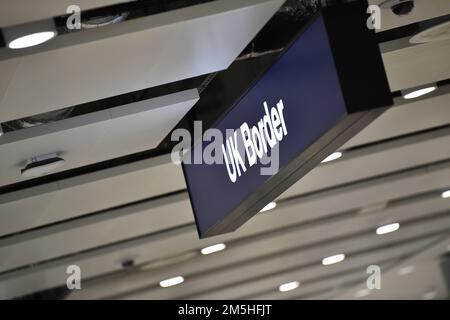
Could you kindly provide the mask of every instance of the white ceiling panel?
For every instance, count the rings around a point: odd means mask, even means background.
[[[131,1],[132,0],[79,0],[75,1],[69,0],[41,0],[37,1],[23,0],[2,0],[1,4],[2,8],[0,12],[0,28],[14,25],[21,24],[65,14],[69,5],[77,4],[83,10],[89,10],[95,8]]]
[[[141,287],[148,283],[153,283],[159,279],[165,277],[169,273],[175,274],[180,271],[186,274],[200,273],[209,269],[219,268],[224,265],[238,263],[242,261],[276,253],[282,250],[289,250],[301,246],[305,246],[359,232],[374,232],[375,228],[381,224],[396,221],[401,223],[429,215],[440,210],[447,210],[448,202],[444,200],[438,201],[434,198],[421,201],[391,207],[385,210],[379,211],[369,215],[355,215],[331,219],[325,222],[300,226],[292,225],[291,228],[271,233],[268,229],[264,238],[260,237],[248,238],[244,240],[238,240],[242,233],[236,237],[228,236],[229,239],[219,239],[215,241],[224,241],[228,244],[225,251],[209,256],[199,257],[198,251],[200,246],[196,250],[198,256],[193,256],[177,265],[167,265],[164,271],[155,268],[147,271],[132,273],[126,276],[119,274],[113,277],[85,282],[83,291],[72,292],[71,297],[79,299],[97,299],[117,293],[128,291]],[[185,250],[193,250],[195,243],[193,248],[188,245]],[[287,210],[296,211],[295,206]],[[229,242],[237,239],[239,242]]]
[[[435,127],[442,126],[450,124],[450,113],[448,110],[450,103],[450,93],[437,96],[427,99],[414,101],[399,106],[390,108],[378,118],[345,144],[343,147],[345,149],[377,141],[395,137],[429,129]]]
[[[101,99],[226,69],[282,4],[284,0],[220,0],[123,22],[104,29],[100,28],[68,34],[57,38],[44,46],[58,46],[58,42],[70,42],[69,46],[0,61],[0,116],[1,122],[20,118]],[[89,36],[97,40],[74,44]],[[106,31],[109,37],[98,39],[98,36]]]
[[[121,166],[103,170],[16,192],[0,195],[0,235],[5,235],[76,217],[82,215],[153,197],[185,188],[184,176],[178,166],[170,162],[167,156],[163,156],[136,162]],[[132,187],[129,186],[132,180]]]
[[[109,270],[117,270],[121,268],[120,262],[128,256],[136,257],[136,263],[141,263],[161,257],[165,257],[178,254],[187,250],[189,246],[195,248],[217,242],[226,241],[237,237],[253,235],[259,233],[265,233],[269,230],[276,228],[289,226],[300,222],[318,218],[354,208],[354,206],[363,207],[373,203],[408,194],[418,193],[432,186],[438,188],[448,184],[448,168],[446,171],[438,170],[423,170],[424,176],[418,173],[412,174],[406,179],[395,179],[391,182],[387,179],[380,179],[376,185],[369,186],[359,185],[354,185],[351,192],[346,192],[344,187],[340,193],[330,194],[327,198],[315,197],[308,199],[300,199],[295,205],[294,209],[281,207],[270,214],[259,215],[250,221],[236,232],[211,239],[199,241],[193,224],[188,228],[165,233],[164,235],[139,239],[135,241],[106,249],[103,256],[100,251],[95,253],[97,259],[78,260],[77,256],[71,257],[55,262],[55,268],[61,268],[60,264],[66,264],[72,262],[77,264],[82,263],[84,275],[88,277]],[[39,260],[52,255],[47,249],[33,255]],[[55,278],[46,276],[41,281],[55,283]],[[89,234],[78,233],[79,238],[88,238]],[[39,273],[39,266],[35,269],[31,269],[27,271]],[[185,202],[186,209],[181,211],[189,211],[189,202]],[[352,203],[349,199],[358,199],[357,203]],[[165,219],[171,222],[171,217],[166,215]],[[51,270],[50,264],[45,267]],[[12,266],[15,261],[9,261]],[[141,246],[146,243],[145,249]],[[431,171],[432,175],[425,173]],[[123,224],[121,228],[127,228]],[[76,247],[76,243],[70,245]]]
[[[44,260],[79,251],[87,248],[122,240],[129,237],[147,234],[191,222],[192,220],[191,212],[187,211],[185,202],[177,202],[171,199],[173,203],[161,205],[158,200],[150,203],[141,203],[121,209],[117,209],[108,214],[108,221],[103,221],[101,215],[88,218],[80,225],[72,223],[70,229],[54,227],[47,228],[43,232],[49,232],[49,235],[29,239],[15,245],[6,246],[0,249],[0,272],[16,267],[28,264],[32,261]],[[21,246],[20,250],[14,252],[9,250],[17,246]],[[35,233],[30,233],[28,237]],[[40,250],[45,247],[45,251]],[[4,242],[8,240],[3,238]]]
[[[387,52],[382,55],[391,91],[395,91],[414,87],[450,78],[450,39],[443,41],[439,41],[413,46],[398,50]]]
[[[27,160],[39,156],[56,153],[65,160],[65,164],[54,172],[75,168],[155,148],[170,131],[192,107],[199,99],[197,89],[193,89],[165,96],[137,102],[113,108],[34,127],[7,133],[0,137],[0,152],[2,156],[0,163],[0,179],[2,186],[25,180],[21,175],[21,169],[25,167]]]

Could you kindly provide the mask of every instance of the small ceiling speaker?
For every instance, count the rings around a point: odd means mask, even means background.
[[[6,45],[11,49],[22,49],[31,47],[39,45],[48,41],[56,36],[57,32],[55,24],[51,18],[47,20],[39,21],[25,24],[8,27],[2,29],[3,34]]]
[[[413,11],[414,7],[414,0],[385,0],[380,3],[379,6],[382,9],[389,9],[393,12],[392,13],[398,16],[408,15],[409,14]]]
[[[38,177],[49,173],[64,165],[65,161],[63,158],[59,157],[57,153],[50,154],[34,157],[30,159],[26,162],[26,166],[21,170],[21,176],[25,178]]]

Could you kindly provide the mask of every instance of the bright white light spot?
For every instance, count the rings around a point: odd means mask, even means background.
[[[410,266],[406,266],[401,268],[398,270],[398,274],[402,276],[405,275],[412,273],[415,269],[415,267],[411,265]]]
[[[361,298],[369,295],[370,294],[370,290],[366,288],[367,289],[362,289],[356,292],[355,295],[356,298]]]
[[[222,243],[220,243],[218,244],[209,246],[202,249],[201,252],[204,255],[206,255],[221,251],[225,249],[226,247],[226,245]]]
[[[182,276],[178,276],[168,279],[164,280],[159,283],[161,287],[165,288],[168,287],[174,286],[180,284],[184,282],[184,278]]]
[[[321,163],[325,163],[333,161],[340,158],[342,156],[342,152],[334,152],[323,160],[322,161]]]
[[[279,291],[281,292],[285,292],[294,290],[299,287],[300,283],[298,281],[294,281],[292,282],[286,283],[279,286]]]
[[[8,46],[12,49],[20,49],[35,46],[43,43],[55,37],[56,33],[52,31],[44,31],[46,32],[41,32],[28,35],[18,38],[10,42]]]
[[[442,198],[450,198],[450,190],[446,190],[448,191],[444,191],[441,195]]]
[[[424,95],[433,92],[437,88],[436,86],[432,86],[430,87],[419,89],[404,95],[404,99],[413,99]]]
[[[398,230],[400,226],[399,223],[391,223],[393,224],[389,224],[381,226],[376,229],[376,233],[377,235],[381,235],[393,232]]]
[[[275,208],[276,206],[276,202],[270,202],[270,203],[266,205],[263,209],[260,210],[261,213],[264,212],[268,211]]]
[[[330,256],[323,259],[322,262],[323,265],[329,265],[341,262],[345,259],[345,254],[335,254],[337,255]]]

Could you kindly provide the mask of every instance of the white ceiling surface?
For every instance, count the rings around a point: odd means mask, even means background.
[[[19,192],[1,195],[0,214],[2,221],[0,235],[5,235],[80,216],[84,214],[98,211],[118,206],[125,203],[133,202],[167,193],[173,192],[185,188],[185,183],[181,171],[168,161],[165,157],[137,162],[121,167],[117,167],[40,186]]]
[[[387,272],[382,273],[381,290],[369,290],[370,294],[359,299],[412,299],[410,300],[423,299],[427,293],[435,292],[436,299],[446,299],[449,295],[448,289],[445,285],[444,277],[440,269],[441,256],[448,251],[450,241],[450,237],[445,237],[425,250],[420,251]],[[339,299],[355,299],[355,294],[359,291],[365,288],[364,283],[360,283],[341,293],[334,298]],[[401,270],[405,268],[411,269],[408,274],[401,274]]]
[[[33,157],[56,153],[65,160],[64,165],[53,172],[67,170],[155,148],[170,131],[186,114],[200,98],[196,89],[186,91],[146,100],[66,119],[51,123],[11,132],[0,136],[0,152],[2,156],[0,164],[0,184],[5,185],[27,180],[21,177],[21,171],[25,166],[27,161]]]
[[[26,265],[38,261],[43,261],[69,253],[73,253],[133,237],[193,222],[193,216],[186,196],[179,201],[167,204],[157,205],[152,201],[110,211],[104,218],[96,217],[87,217],[84,222],[75,223],[70,222],[65,225],[29,233],[24,237],[19,235],[10,239],[0,240],[0,255],[3,259],[0,263],[0,272]],[[302,199],[302,203],[296,209],[306,212],[300,217],[294,216],[292,221],[286,218],[279,222],[270,224],[273,226],[289,222],[294,223],[301,219],[311,218],[309,212],[313,213],[312,218],[330,214],[336,211],[344,211],[371,204],[369,201],[382,202],[389,196],[396,198],[441,188],[450,187],[450,170],[446,164],[431,167],[360,184],[356,187],[347,187],[328,192],[326,201],[322,199],[322,195],[314,196],[309,199]],[[336,184],[342,184],[339,175],[334,175],[328,170],[331,166],[324,166],[324,171],[311,180],[306,180],[291,188],[284,196],[298,195],[310,192],[312,188],[305,187],[312,181],[327,181],[322,178],[327,176]],[[359,163],[365,160],[368,166],[375,165],[381,158],[392,159],[389,154],[385,154],[381,157],[358,159]],[[350,159],[346,166],[334,167],[334,172],[342,170],[347,171],[356,165]],[[438,144],[433,147],[441,149],[449,142],[449,136],[443,144]],[[411,184],[410,189],[396,190],[405,183]],[[360,180],[364,178],[356,171],[353,179]],[[406,150],[402,150],[406,158],[413,157],[413,153],[408,154]],[[321,189],[330,186],[326,184],[319,186],[312,186]],[[358,197],[356,201],[349,201],[353,197]],[[372,196],[372,192],[377,192],[377,196]],[[47,248],[43,252],[38,248]],[[391,170],[404,169],[395,167]],[[433,158],[432,161],[442,160]],[[447,150],[447,159],[450,155]],[[370,172],[369,175],[377,175]]]
[[[411,101],[404,105],[390,109],[382,115],[344,145],[342,149],[345,149],[373,142],[403,135],[444,125],[450,123],[450,114],[447,109],[450,103],[450,94],[445,94],[423,100]]]
[[[62,108],[197,76],[226,69],[282,4],[284,0],[220,0],[123,22],[104,29],[100,28],[77,32],[58,37],[44,45],[50,47],[60,42],[74,43],[73,45],[0,61],[0,118],[2,122],[42,113]],[[95,39],[105,33],[109,34],[106,38],[75,44],[82,39],[88,37]]]
[[[97,261],[89,263],[90,259],[79,259],[75,257],[68,260],[80,264],[86,277],[108,270],[117,270],[120,266],[120,261],[130,256],[135,257],[137,263],[155,260],[172,255],[178,255],[187,250],[197,249],[204,245],[218,241],[226,241],[238,237],[262,232],[266,233],[273,228],[292,225],[299,222],[328,215],[353,208],[364,207],[390,199],[418,193],[448,186],[450,172],[447,164],[421,169],[421,174],[415,171],[396,175],[392,177],[382,178],[352,186],[339,188],[332,192],[326,192],[325,197],[319,194],[300,199],[297,205],[276,211],[272,214],[262,215],[252,220],[235,234],[230,234],[221,238],[198,241],[193,225],[188,233],[184,232],[176,236],[167,235],[167,239],[156,240],[151,237],[147,240],[147,245],[138,246],[134,245],[122,251],[114,250],[108,254],[108,250],[102,254],[97,253]],[[417,216],[430,214],[436,210],[444,210],[448,208],[448,201],[440,198],[438,193],[430,199],[402,207],[395,207],[390,211],[381,212],[383,216],[374,217],[369,216],[363,226],[374,228],[378,224],[388,222],[391,217],[402,218],[393,213],[398,210],[403,210],[403,217],[411,218]],[[6,246],[2,249],[5,254],[9,252],[9,258],[5,263],[6,265],[18,261],[13,259],[29,259],[28,256],[36,257],[36,253],[30,252],[25,247],[33,248],[33,243],[47,240],[41,238],[34,241],[27,241],[11,246]],[[297,238],[297,243],[290,238],[281,242],[286,246],[296,243],[300,244],[314,239],[314,235],[320,239],[326,234],[331,237],[336,234],[327,229],[327,232],[307,231],[292,234],[294,238],[305,234],[305,239]],[[48,273],[44,276],[36,270],[34,281],[26,280],[28,289],[39,280],[40,286],[44,283],[56,283],[61,276],[50,267]],[[59,246],[47,242],[48,249],[53,250],[58,247],[69,249],[70,241],[74,241],[79,245],[82,240],[75,238],[71,239],[55,233],[50,236],[53,242],[60,242]],[[182,224],[183,220],[177,221],[162,212],[167,212],[165,208],[178,204],[177,203],[164,205],[161,210],[162,215],[153,215],[156,224]],[[448,230],[447,219],[431,222],[430,229]],[[186,208],[178,213],[187,220],[192,219],[192,215],[189,211],[187,201],[185,201]],[[15,256],[10,248],[20,248],[21,245],[29,254]],[[430,231],[423,223],[416,232],[406,232],[407,236]],[[24,288],[13,283],[8,284],[9,281],[2,282],[12,291]],[[262,242],[258,241],[262,246],[260,251],[253,248],[251,252],[267,252],[269,247]],[[97,230],[114,226],[114,220],[107,220],[102,228],[98,226]],[[79,238],[88,238],[89,234],[78,233]],[[128,225],[125,221],[121,228],[128,229]],[[338,232],[348,230],[340,228],[333,228]],[[354,225],[350,225],[351,230],[358,230]],[[46,250],[40,254],[48,254],[52,252]],[[88,290],[79,293],[89,294]],[[66,234],[70,236],[70,231],[66,230]],[[90,237],[94,236],[95,232],[91,232]],[[130,235],[135,231],[129,229]],[[62,264],[68,264],[66,259]],[[170,214],[179,214],[174,211]],[[331,167],[333,164],[323,167]],[[242,258],[242,254],[236,257]],[[298,212],[304,213],[299,216]],[[341,248],[350,247],[346,245]]]
[[[408,15],[402,16],[400,17],[392,13],[392,11],[387,9],[382,10],[381,21],[381,30],[378,31],[383,31],[399,27],[405,25],[445,15],[450,13],[450,2],[447,0],[414,0],[415,6],[412,12]],[[379,4],[386,0],[369,0],[369,4]]]
[[[253,218],[236,232],[199,241],[186,193],[178,193],[115,209],[109,208],[186,188],[181,171],[165,157],[141,161],[7,194],[0,195],[0,236],[55,222],[60,223],[0,239],[0,298],[10,298],[65,285],[67,265],[78,264],[82,271],[82,290],[73,292],[68,298],[221,298],[349,298],[366,277],[365,270],[369,264],[380,264],[383,268],[383,279],[393,284],[378,292],[377,298],[419,296],[430,283],[439,287],[439,298],[444,297],[443,281],[436,266],[437,257],[445,253],[450,224],[448,212],[450,200],[440,198],[441,191],[450,187],[450,128],[431,129],[450,124],[450,93],[392,108],[350,141],[343,148],[361,147],[348,151],[340,160],[319,166],[279,197],[277,208]],[[411,73],[419,56],[415,54],[399,55],[385,57],[390,83],[401,89],[411,85],[407,73],[418,82],[437,75],[438,68],[421,69],[422,74]],[[406,286],[391,271],[406,262],[424,263],[424,272],[419,274],[429,280]],[[345,262],[324,268],[320,263],[322,257],[341,252],[348,254]],[[374,229],[379,225],[397,221],[402,224],[400,230],[389,235],[377,236]],[[208,256],[199,255],[199,248],[224,241],[228,246],[225,251]],[[182,285],[163,289],[158,286],[158,281],[177,275],[185,275],[186,281]],[[276,291],[279,284],[297,279],[302,283],[299,289],[283,294]],[[122,260],[131,259],[146,268],[120,272]],[[437,241],[442,244],[432,255],[419,258],[418,252],[427,252]],[[424,55],[436,59],[435,51],[444,47],[425,47]],[[391,72],[396,60],[410,65]],[[445,71],[449,63],[440,59],[428,63],[439,63]],[[369,143],[396,137],[395,140],[364,146]],[[399,286],[411,291],[402,296]],[[108,209],[93,215],[82,215]]]
[[[69,5],[77,4],[83,10],[88,10],[100,7],[126,2],[129,2],[126,0],[79,0],[75,1],[71,0],[41,0],[37,1],[23,0],[2,0],[1,4],[2,8],[0,12],[0,28],[7,26],[9,26],[31,22],[65,14]]]
[[[417,45],[398,50],[387,52],[383,54],[383,60],[390,85],[391,91],[395,91],[414,87],[450,78],[450,40],[447,40]],[[414,68],[411,67],[411,61],[414,61]]]

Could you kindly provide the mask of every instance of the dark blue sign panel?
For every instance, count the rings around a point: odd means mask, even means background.
[[[222,132],[224,139],[220,150],[222,163],[206,164],[182,164],[200,236],[204,237],[234,230],[247,220],[331,153],[380,113],[379,108],[376,112],[364,111],[352,112],[349,108],[351,96],[343,91],[343,77],[338,70],[336,58],[340,55],[334,52],[329,37],[333,36],[327,31],[326,16],[320,13],[285,51],[263,76],[257,81],[214,127]],[[209,143],[199,142],[192,149],[193,154],[205,148]],[[279,170],[270,175],[263,173],[271,165],[279,165]],[[261,163],[263,157],[268,157],[274,164]],[[383,83],[383,89],[388,87]]]

